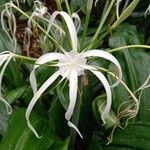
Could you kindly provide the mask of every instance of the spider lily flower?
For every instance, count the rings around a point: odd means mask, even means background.
[[[34,2],[35,9],[34,12],[33,11],[32,16],[40,16],[38,15],[42,16],[47,13],[47,7],[44,7],[42,2],[41,2],[37,0],[35,1]]]
[[[46,16],[51,18],[51,16],[48,11],[47,7],[44,6],[43,3],[38,0],[34,1],[35,10],[33,12],[30,17],[32,18],[28,20],[27,25],[28,31],[30,30],[31,32],[32,28],[32,21],[33,19],[37,19],[38,18],[43,20],[44,22],[45,20],[45,23],[49,24],[49,20],[45,17],[44,16],[44,15],[48,15]],[[58,22],[53,22],[53,25],[55,28],[56,34],[55,33],[55,31],[54,33],[52,33],[58,36],[59,33],[59,40],[64,34],[65,36],[65,33],[57,23]],[[75,16],[74,17],[76,20],[78,19],[79,21],[79,17]],[[80,23],[76,24],[79,25],[76,27],[80,28]],[[30,40],[27,39],[29,42],[27,45],[31,44],[30,43]],[[29,33],[28,35],[30,36],[31,34]]]
[[[7,66],[12,58],[13,58],[14,54],[13,54],[8,51],[3,51],[5,52],[1,52],[0,55],[0,68],[2,68],[0,72],[0,101],[1,101],[6,105],[7,113],[10,114],[11,114],[12,110],[12,109],[9,103],[3,98],[2,93],[2,79]]]
[[[35,63],[34,68],[30,75],[30,80],[31,86],[33,90],[34,95],[31,101],[30,102],[25,114],[28,126],[38,138],[40,138],[38,134],[31,124],[29,119],[30,115],[31,112],[35,104],[44,91],[60,76],[63,77],[61,81],[65,79],[68,79],[69,83],[69,105],[65,114],[65,117],[68,122],[68,126],[69,126],[75,129],[82,138],[81,134],[75,125],[70,121],[73,114],[74,109],[76,102],[77,97],[78,79],[79,76],[84,75],[85,70],[87,70],[91,72],[100,80],[103,85],[106,92],[107,97],[106,104],[102,113],[101,117],[103,122],[105,123],[105,119],[106,119],[109,113],[111,107],[112,99],[112,95],[110,86],[106,78],[96,67],[89,64],[88,63],[88,59],[86,58],[92,57],[96,57],[106,59],[110,61],[116,65],[118,69],[119,76],[117,81],[111,86],[115,87],[119,84],[122,77],[122,73],[120,65],[116,58],[111,54],[105,51],[97,49],[89,50],[82,52],[81,53],[77,52],[77,40],[77,33],[73,22],[71,17],[65,12],[59,12],[57,11],[52,14],[51,23],[58,14],[62,16],[67,24],[71,40],[72,49],[70,52],[64,51],[62,52],[64,53],[53,52],[42,55]],[[57,68],[56,72],[47,79],[39,89],[37,87],[36,77],[35,74],[35,70],[42,65],[52,61],[56,61],[56,60],[59,62],[53,65]]]
[[[47,12],[47,7],[44,7],[42,2],[41,2],[38,0],[34,1],[34,3],[35,9],[31,15],[31,18],[37,17],[42,18],[43,18],[43,17]],[[29,19],[27,25],[29,26],[27,27],[31,29],[31,22],[33,22]]]

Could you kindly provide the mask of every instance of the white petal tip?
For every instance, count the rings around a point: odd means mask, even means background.
[[[68,126],[76,130],[76,131],[83,140],[83,137],[78,129],[72,122],[68,121]]]
[[[13,114],[12,113],[12,108],[9,104],[8,106],[6,106],[8,116],[9,115]]]
[[[39,136],[35,129],[33,127],[30,123],[31,122],[27,122],[27,124],[29,128],[39,140],[40,139],[44,136]]]
[[[12,109],[11,111],[7,111],[8,115],[11,115],[12,113]]]
[[[41,139],[43,136],[44,135],[40,136],[39,135],[35,137],[39,138],[37,139]]]
[[[3,101],[6,107],[7,114],[10,115],[12,112],[12,107],[11,106],[5,99],[1,98],[0,101],[1,99],[2,103]]]
[[[102,125],[103,127],[106,123],[106,119],[107,117],[102,114],[101,117],[103,123]]]

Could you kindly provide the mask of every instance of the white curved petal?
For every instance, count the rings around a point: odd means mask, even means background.
[[[36,93],[37,89],[37,84],[35,74],[35,69],[39,67],[41,65],[47,63],[51,61],[57,60],[64,56],[63,54],[59,53],[49,53],[42,55],[40,58],[39,57],[35,63],[34,69],[32,71],[29,78],[30,82],[33,92],[34,93]]]
[[[107,100],[106,105],[103,112],[102,113],[101,117],[103,122],[104,122],[104,125],[106,123],[105,120],[107,117],[110,111],[112,100],[112,95],[110,87],[108,82],[104,75],[100,72],[99,71],[95,71],[89,70],[96,75],[102,83],[105,89],[107,97]]]
[[[35,104],[44,91],[55,81],[60,74],[60,73],[58,70],[57,72],[53,74],[50,78],[47,79],[44,83],[34,95],[30,103],[29,104],[27,109],[26,112],[25,116],[27,121],[28,126],[33,132],[36,136],[36,137],[40,138],[36,131],[31,124],[29,119],[30,115],[31,112]]]
[[[88,51],[87,51],[82,54],[84,58],[85,57],[90,57],[91,56],[96,57],[100,57],[108,60],[115,64],[117,66],[119,74],[118,79],[112,86],[113,87],[117,86],[120,82],[122,77],[122,72],[121,67],[117,59],[111,54],[105,51],[101,50],[90,50]]]
[[[2,81],[3,75],[6,69],[6,68],[13,56],[13,54],[11,54],[7,57],[5,57],[6,62],[5,63],[0,73],[0,100],[5,103],[7,110],[8,114],[11,114],[12,110],[12,109],[9,103],[3,98],[2,93]],[[4,59],[3,62],[4,64]],[[1,63],[1,65],[2,65],[2,64]]]
[[[81,26],[81,20],[78,14],[77,13],[73,13],[71,17],[75,19],[75,22],[74,23],[76,27],[77,32],[80,30]]]
[[[52,53],[54,52],[45,54],[38,58],[36,62],[34,63],[38,65],[37,66],[47,63],[51,61],[57,60],[65,56],[63,55],[65,54],[59,53],[54,53],[56,52]],[[36,66],[36,65],[35,64],[35,66]]]
[[[94,4],[95,8],[97,5],[98,0],[96,0]]]
[[[70,72],[69,81],[69,100],[70,100],[68,109],[66,113],[65,114],[65,118],[68,120],[70,120],[73,113],[77,97],[77,93],[78,79],[77,73],[75,69],[74,69]]]
[[[0,56],[0,68],[8,58],[10,54],[7,54]]]
[[[1,101],[5,104],[8,115],[9,114],[13,113],[12,112],[12,108],[10,104],[1,96],[0,97],[0,101]]]
[[[11,42],[12,42],[12,40],[11,36],[10,36],[7,28],[4,22],[5,18],[5,15],[7,12],[5,8],[1,13],[1,22],[2,28],[7,35]]]
[[[69,100],[70,100],[68,109],[66,113],[65,112],[65,117],[68,121],[68,126],[69,126],[77,131],[81,138],[82,136],[80,132],[75,125],[71,122],[70,121],[71,118],[73,113],[76,102],[77,96],[78,79],[77,73],[75,69],[74,69],[72,70],[71,70],[69,78]]]
[[[74,129],[76,130],[76,131],[82,139],[83,139],[83,138],[79,130],[78,129],[72,122],[68,121],[68,126],[69,126]]]
[[[72,45],[72,49],[75,51],[77,51],[77,32],[74,25],[72,18],[65,12],[61,11],[62,12],[56,11],[52,14],[50,21],[49,22],[49,23],[47,31],[47,34],[49,32],[52,25],[55,19],[58,14],[62,16],[64,19],[67,25],[69,32],[71,40]]]
[[[107,80],[103,74],[99,71],[95,70],[97,69],[91,66],[85,65],[86,66],[81,66],[84,67],[86,69],[87,69],[97,76],[97,77],[102,83],[105,89],[107,97],[106,104],[106,105],[102,113],[101,118],[104,124],[106,123],[105,119],[106,119],[110,111],[112,100],[112,94],[110,86]]]

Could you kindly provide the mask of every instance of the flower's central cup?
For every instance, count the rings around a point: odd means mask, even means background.
[[[71,70],[76,70],[78,76],[82,75],[83,73],[84,75],[84,68],[82,66],[86,65],[87,60],[83,57],[82,58],[82,53],[74,52],[66,52],[62,58],[60,59],[59,60],[59,69],[61,73],[62,76],[64,77],[68,77],[69,74]]]

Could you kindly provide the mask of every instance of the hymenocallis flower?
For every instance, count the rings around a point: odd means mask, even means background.
[[[17,45],[17,41],[15,36],[17,27],[16,26],[16,19],[11,7],[9,4],[10,3],[6,3],[5,5],[5,9],[1,12],[1,22],[2,28],[5,32],[10,40],[13,46],[14,52],[16,51]],[[7,18],[7,23],[6,21]]]
[[[37,0],[35,1],[34,2],[35,10],[33,12],[30,17],[33,19],[34,17],[37,18],[43,18],[43,17],[47,12],[47,7],[43,6],[43,3],[38,0]],[[28,28],[32,29],[31,28],[32,24],[31,26],[32,22],[31,20],[28,20]]]
[[[77,98],[78,78],[79,76],[84,75],[84,71],[87,70],[91,72],[100,80],[103,85],[106,92],[107,98],[106,102],[105,107],[101,115],[101,119],[102,119],[104,123],[109,113],[111,106],[112,101],[112,97],[111,88],[106,78],[97,68],[97,66],[95,66],[88,64],[88,59],[86,58],[93,57],[94,57],[106,59],[110,61],[115,64],[118,69],[118,80],[111,86],[113,87],[117,86],[120,82],[122,75],[121,67],[119,63],[115,57],[111,54],[105,51],[97,49],[90,50],[84,51],[79,53],[77,50],[78,50],[77,36],[77,32],[71,17],[65,12],[59,12],[57,11],[52,14],[52,17],[50,21],[52,25],[52,23],[55,18],[58,14],[61,15],[64,19],[68,28],[69,33],[71,38],[71,42],[72,48],[69,52],[67,51],[63,51],[63,53],[55,52],[48,53],[41,56],[35,63],[34,68],[30,75],[30,81],[33,91],[34,95],[26,111],[26,115],[27,123],[29,127],[34,133],[38,138],[39,136],[36,131],[31,124],[29,119],[30,115],[31,112],[35,104],[44,91],[60,76],[62,77],[62,78],[61,82],[63,79],[68,79],[69,83],[69,105],[65,114],[65,118],[67,119],[68,123],[68,125],[76,130],[81,137],[83,136],[81,134],[75,125],[70,121],[73,114],[73,113]],[[37,84],[35,74],[35,70],[42,65],[50,62],[52,61],[57,61],[57,63],[53,65],[57,68],[55,73],[48,78],[38,90],[37,88]]]

